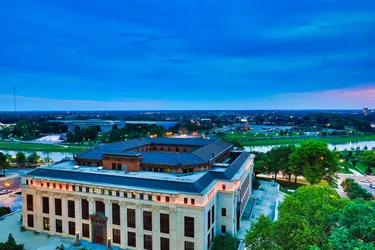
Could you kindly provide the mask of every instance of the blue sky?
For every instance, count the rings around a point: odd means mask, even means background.
[[[13,85],[17,90],[18,110],[143,109],[305,109],[358,108],[375,106],[375,0],[316,0],[312,1],[280,0],[257,1],[253,0],[192,0],[186,1],[164,0],[159,1],[151,0],[79,0],[14,0],[2,2],[0,10],[0,110],[13,110]]]

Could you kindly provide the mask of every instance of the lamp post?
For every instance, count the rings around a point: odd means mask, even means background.
[[[107,245],[107,249],[105,250],[112,250],[111,245],[111,239],[112,238],[108,237]]]
[[[75,241],[73,245],[76,246],[80,246],[81,244],[79,237],[79,230],[78,232],[77,230],[76,235]]]

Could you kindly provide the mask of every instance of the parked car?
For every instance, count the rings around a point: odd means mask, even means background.
[[[370,188],[375,189],[375,184],[370,184]]]

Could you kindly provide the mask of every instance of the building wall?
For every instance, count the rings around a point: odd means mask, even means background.
[[[133,172],[140,171],[141,169],[141,157],[127,157],[117,156],[107,155],[103,155],[103,167],[106,169],[112,169],[112,163],[124,165],[126,166],[126,171],[129,172]]]

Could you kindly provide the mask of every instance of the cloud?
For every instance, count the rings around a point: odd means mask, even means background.
[[[21,111],[36,110],[139,110],[156,109],[160,109],[165,106],[163,102],[159,100],[155,101],[151,100],[137,101],[110,101],[80,100],[74,100],[52,99],[35,97],[25,96],[16,96],[17,110]],[[13,110],[13,95],[0,95],[0,110],[6,111],[7,110]]]

